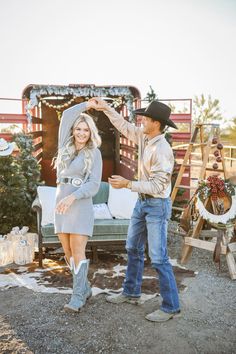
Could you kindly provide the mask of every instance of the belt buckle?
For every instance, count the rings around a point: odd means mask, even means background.
[[[144,193],[139,193],[139,199],[143,200],[142,201],[146,200],[145,195]]]
[[[72,178],[71,184],[75,187],[80,187],[83,181],[81,178]]]

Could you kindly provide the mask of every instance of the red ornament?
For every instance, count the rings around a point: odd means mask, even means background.
[[[223,150],[223,145],[220,143],[217,144],[217,149],[221,150],[222,148]]]
[[[217,144],[218,140],[218,138],[217,137],[213,137],[212,142],[212,144]]]
[[[213,169],[218,169],[218,165],[219,164],[215,163],[212,165]]]
[[[222,160],[222,159],[219,155],[216,159],[217,162],[221,162]]]
[[[214,152],[214,156],[218,157],[220,154],[218,150],[215,150]]]

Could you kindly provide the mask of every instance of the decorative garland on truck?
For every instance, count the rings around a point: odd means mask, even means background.
[[[77,86],[73,87],[61,86],[56,86],[51,85],[47,86],[41,86],[33,87],[30,92],[30,97],[29,102],[27,106],[27,113],[29,129],[31,128],[32,120],[31,113],[30,111],[41,102],[51,108],[55,109],[60,113],[57,115],[61,116],[62,110],[70,106],[74,102],[77,97],[83,97],[86,99],[93,97],[106,97],[110,98],[114,97],[112,104],[114,107],[118,107],[120,105],[124,103],[126,105],[129,112],[129,120],[133,121],[134,117],[133,112],[133,104],[134,98],[129,87],[96,87],[92,85],[90,86]],[[46,101],[45,96],[58,96],[64,98],[68,97],[68,98],[68,102],[60,105],[53,105]],[[69,99],[70,96],[74,97]]]

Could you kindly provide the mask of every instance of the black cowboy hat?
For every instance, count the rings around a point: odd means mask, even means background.
[[[178,129],[174,122],[173,121],[169,119],[171,111],[171,110],[168,106],[157,100],[153,100],[146,108],[141,108],[134,111],[134,114],[139,115],[146,116],[165,124],[176,129]]]

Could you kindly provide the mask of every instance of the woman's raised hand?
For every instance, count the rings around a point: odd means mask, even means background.
[[[109,109],[110,107],[105,100],[104,100],[99,97],[95,97],[90,99],[87,101],[87,110],[92,109],[94,109],[98,111],[103,111]]]

